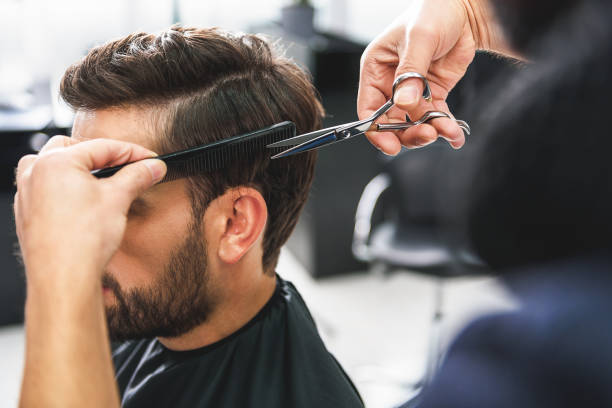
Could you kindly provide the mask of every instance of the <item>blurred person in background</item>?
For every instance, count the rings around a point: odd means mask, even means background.
[[[443,163],[439,188],[450,188],[457,199],[439,204],[445,216],[457,223],[456,239],[468,241],[475,252],[493,268],[521,302],[519,310],[484,316],[468,325],[451,346],[437,375],[418,401],[413,401],[405,407],[612,407],[612,325],[608,313],[612,308],[612,168],[610,161],[612,142],[607,123],[612,67],[612,4],[602,0],[568,1],[440,1],[412,2],[408,13],[369,46],[364,55],[358,105],[361,118],[389,94],[394,76],[406,71],[416,71],[427,76],[434,94],[433,107],[447,109],[445,97],[464,73],[476,49],[485,49],[509,56],[520,56],[529,61],[518,73],[502,78],[480,96],[481,102],[472,107],[481,114],[459,163]],[[397,135],[390,133],[368,135],[373,143],[388,154],[396,154],[402,145],[410,147],[428,144],[441,135],[457,148],[464,142],[448,120],[439,119]],[[432,107],[421,99],[422,85],[416,79],[397,93],[401,108],[415,118]]]
[[[175,26],[158,34],[136,33],[95,48],[65,72],[60,95],[76,112],[72,137],[54,136],[38,155],[24,156],[18,165],[15,204],[16,225],[27,275],[26,328],[26,358],[20,406],[100,407],[359,407],[363,405],[356,389],[338,362],[325,348],[306,305],[295,287],[274,272],[281,248],[293,230],[308,195],[314,171],[315,153],[272,162],[264,151],[237,159],[232,167],[151,186],[162,178],[166,169],[160,160],[147,160],[129,165],[108,179],[99,180],[90,174],[90,170],[181,150],[260,129],[285,120],[293,120],[299,133],[319,129],[323,110],[307,74],[255,35],[236,35],[216,29],[200,29]],[[120,343],[111,355],[108,337]]]

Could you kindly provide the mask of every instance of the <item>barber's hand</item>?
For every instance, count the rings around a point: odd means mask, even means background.
[[[396,106],[378,121],[384,122],[403,121],[407,112],[412,120],[418,120],[427,110],[439,110],[450,113],[446,100],[448,94],[465,73],[475,54],[476,48],[483,45],[480,38],[483,34],[477,27],[475,16],[482,16],[482,10],[475,10],[476,0],[411,0],[407,10],[384,32],[369,45],[362,56],[359,91],[357,104],[359,119],[365,119],[390,98],[393,80],[402,73],[413,71],[426,76],[432,92],[433,100],[430,104],[422,98],[423,82],[419,79],[406,79],[398,89],[395,96]],[[401,150],[401,145],[408,147],[419,147],[433,142],[440,136],[447,140],[454,148],[460,148],[465,142],[464,133],[452,119],[440,118],[401,132],[367,132],[367,138],[378,148],[386,154],[395,155]]]
[[[98,139],[80,142],[64,136],[55,136],[47,143],[38,155],[25,155],[19,162],[16,175],[17,192],[14,205],[17,232],[29,282],[33,280],[46,282],[60,280],[63,276],[76,284],[80,279],[89,280],[99,277],[107,263],[120,245],[126,225],[128,209],[136,196],[163,178],[166,170],[165,164],[159,160],[145,160],[127,166],[110,178],[98,179],[90,174],[91,170],[152,157],[154,153],[138,145],[107,139]]]

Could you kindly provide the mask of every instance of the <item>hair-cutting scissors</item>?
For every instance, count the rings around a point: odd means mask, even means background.
[[[406,122],[388,123],[374,123],[377,119],[388,111],[394,104],[394,97],[397,86],[407,78],[420,78],[424,84],[423,98],[430,103],[432,97],[428,82],[424,76],[415,72],[408,72],[397,77],[393,83],[391,98],[368,118],[363,120],[357,121],[307,133],[267,145],[268,148],[275,148],[289,146],[291,147],[273,156],[272,159],[281,158],[330,145],[339,142],[344,141],[363,134],[368,131],[382,131],[403,130],[427,122],[432,119],[444,117],[454,119],[466,135],[470,135],[470,126],[464,121],[455,119],[445,112],[439,111],[428,111],[419,119],[413,122],[406,114]]]

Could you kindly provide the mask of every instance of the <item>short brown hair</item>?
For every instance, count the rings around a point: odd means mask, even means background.
[[[174,26],[159,34],[136,33],[92,49],[82,60],[68,68],[61,82],[60,95],[74,109],[92,110],[128,106],[150,107],[160,112],[158,124],[160,136],[157,140],[158,153],[165,153],[211,142],[289,120],[295,122],[298,133],[320,129],[323,110],[309,76],[294,63],[280,55],[262,38],[251,34],[234,35],[215,28],[203,29]],[[314,172],[315,154],[307,153],[280,160],[270,160],[267,153],[245,158],[230,168],[189,178],[189,192],[195,216],[201,217],[210,202],[229,188],[244,185],[253,186],[261,192],[268,206],[268,221],[263,241],[263,268],[270,273],[276,265],[281,248],[294,228],[308,195]]]

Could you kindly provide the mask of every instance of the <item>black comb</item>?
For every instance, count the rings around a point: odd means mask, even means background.
[[[195,147],[159,156],[155,158],[165,162],[167,166],[167,174],[161,182],[174,180],[189,176],[221,169],[229,166],[233,163],[254,153],[267,152],[271,156],[284,150],[283,147],[271,149],[267,145],[295,136],[296,132],[295,123],[286,121],[256,131],[228,138],[208,144]],[[93,176],[100,178],[110,177],[129,163],[92,171]]]

